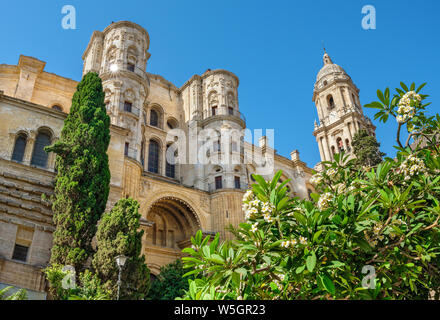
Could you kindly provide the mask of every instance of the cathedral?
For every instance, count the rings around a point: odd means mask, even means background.
[[[225,229],[230,225],[236,226],[245,219],[242,210],[242,196],[253,182],[252,173],[260,174],[269,180],[278,169],[284,171],[281,180],[290,180],[287,186],[290,195],[305,198],[314,190],[309,181],[314,171],[301,161],[298,150],[291,151],[290,159],[277,154],[269,134],[265,136],[247,129],[245,115],[240,111],[238,96],[239,78],[232,72],[220,69],[207,71],[200,75],[194,75],[179,88],[161,76],[148,72],[150,36],[145,29],[133,22],[122,21],[113,23],[103,30],[94,32],[83,54],[83,74],[96,71],[102,79],[107,112],[111,120],[111,139],[108,151],[111,179],[107,211],[121,198],[132,197],[140,203],[141,227],[144,231],[143,252],[152,275],[158,275],[160,267],[182,256],[181,250],[190,244],[190,237],[199,229],[206,235],[220,234],[224,240],[233,236]],[[46,282],[41,271],[49,262],[53,228],[50,198],[53,193],[55,155],[45,152],[44,148],[59,139],[64,120],[69,112],[71,101],[78,82],[52,73],[44,72],[45,62],[29,56],[20,56],[17,66],[0,64],[0,288],[10,285],[27,289],[30,299],[46,299]],[[346,72],[324,53],[324,65],[318,74],[313,93],[313,100],[317,108],[319,123],[315,122],[314,133],[322,161],[330,161],[337,152],[352,153],[351,144],[355,132],[362,128],[374,134],[375,127],[363,113],[359,97],[359,90]],[[320,170],[320,163],[314,169]]]

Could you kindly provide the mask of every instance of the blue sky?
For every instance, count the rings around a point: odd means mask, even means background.
[[[94,30],[102,30],[113,21],[130,20],[143,26],[149,32],[151,57],[147,71],[162,75],[179,87],[194,74],[201,74],[207,69],[223,68],[232,71],[240,78],[239,99],[241,111],[246,114],[248,128],[275,128],[275,147],[281,155],[288,156],[294,148],[300,151],[302,160],[312,167],[320,160],[317,144],[312,134],[314,121],[317,115],[312,96],[316,74],[322,66],[322,40],[333,60],[347,71],[360,90],[360,99],[364,105],[376,99],[376,89],[395,88],[400,81],[421,83],[428,82],[423,92],[431,95],[431,112],[439,113],[440,93],[440,1],[368,0],[263,1],[227,0],[213,2],[196,0],[176,1],[132,1],[74,1],[22,1],[3,1],[0,16],[0,35],[2,46],[0,52],[0,63],[17,64],[20,54],[29,55],[47,62],[46,71],[80,81],[82,69],[82,55]],[[377,126],[377,136],[382,145],[381,149],[390,156],[394,155],[395,133],[396,125],[392,123],[382,124],[374,121]],[[61,28],[61,8],[68,4],[75,6],[77,15],[77,30],[65,30]],[[377,30],[363,30],[361,26],[363,5],[374,5],[377,13]],[[375,110],[365,110],[366,114],[372,118]]]

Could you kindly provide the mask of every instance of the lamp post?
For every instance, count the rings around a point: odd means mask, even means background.
[[[116,263],[118,267],[119,271],[118,275],[118,279],[117,286],[118,284],[117,300],[119,300],[120,296],[121,277],[121,272],[126,262],[127,258],[125,255],[120,255],[116,257]]]

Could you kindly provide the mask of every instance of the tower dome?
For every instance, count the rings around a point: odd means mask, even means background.
[[[351,78],[349,76],[341,66],[334,64],[329,55],[325,52],[323,59],[324,65],[318,73],[316,78],[315,89],[321,88],[336,79],[347,80]]]

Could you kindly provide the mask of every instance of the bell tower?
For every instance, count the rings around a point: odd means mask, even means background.
[[[375,135],[375,128],[370,119],[363,114],[362,106],[359,99],[359,90],[353,82],[351,78],[343,68],[333,62],[329,55],[325,52],[323,58],[324,65],[319,72],[314,87],[313,100],[317,109],[319,122],[315,122],[314,132],[320,153],[321,161],[332,161],[336,153],[344,152],[353,155],[352,150],[352,140],[356,132],[362,129],[367,130],[371,135]]]

